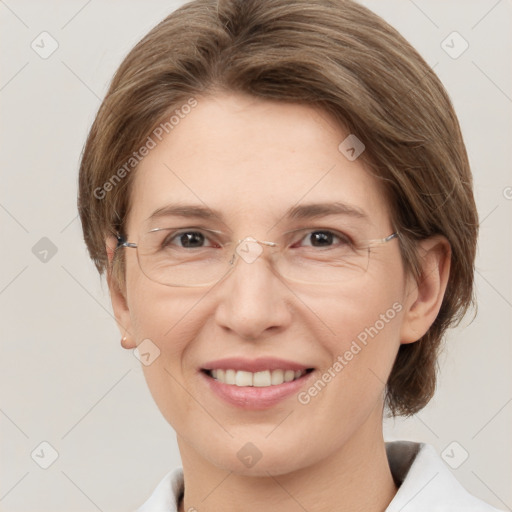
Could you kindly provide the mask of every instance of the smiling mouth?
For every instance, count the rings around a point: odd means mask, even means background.
[[[288,370],[278,369],[253,372],[230,369],[223,369],[201,370],[207,375],[219,382],[224,384],[241,387],[265,387],[276,386],[299,379],[305,375],[313,371],[313,367],[303,370]]]

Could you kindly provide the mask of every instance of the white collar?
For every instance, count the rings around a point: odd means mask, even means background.
[[[404,441],[386,442],[386,449],[391,471],[399,488],[397,493],[387,508],[385,512],[500,512],[494,508],[471,495],[456,479],[432,446],[422,443],[416,443]],[[155,489],[150,497],[136,512],[177,512],[177,505],[183,494],[184,484],[182,468],[176,468],[165,475]]]
[[[498,510],[473,496],[460,484],[432,446],[424,443],[416,443],[404,441],[386,442],[386,450],[391,471],[395,479],[400,486],[394,498],[387,508],[386,512],[498,512]]]

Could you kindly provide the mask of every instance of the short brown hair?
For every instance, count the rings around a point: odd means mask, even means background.
[[[474,304],[473,280],[478,224],[478,218],[472,190],[472,177],[459,125],[448,95],[431,68],[399,33],[371,11],[350,0],[194,0],[175,11],[148,33],[125,58],[117,71],[90,131],[81,160],[78,205],[86,243],[100,274],[109,268],[105,242],[106,235],[121,231],[129,208],[129,194],[133,173],[126,169],[115,183],[111,180],[123,165],[163,120],[168,119],[173,110],[195,97],[205,97],[220,90],[242,92],[256,97],[316,106],[333,115],[341,125],[362,140],[366,149],[361,158],[384,185],[391,210],[392,223],[400,233],[400,249],[406,270],[419,280],[421,275],[416,248],[418,241],[437,234],[445,235],[451,246],[451,270],[445,295],[439,314],[427,333],[417,342],[401,346],[387,384],[387,405],[393,415],[410,415],[424,407],[434,393],[438,350],[447,327],[458,324],[470,306]],[[117,279],[122,280],[122,268]]]

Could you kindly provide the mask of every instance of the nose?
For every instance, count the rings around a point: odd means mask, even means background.
[[[275,274],[264,252],[264,246],[275,245],[271,242],[257,242],[253,237],[248,237],[238,243],[232,260],[235,267],[217,289],[219,294],[218,306],[216,310],[215,318],[218,325],[244,339],[252,341],[260,340],[272,333],[285,329],[291,323],[290,291],[279,276]]]

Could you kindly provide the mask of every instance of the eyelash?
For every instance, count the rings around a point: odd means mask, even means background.
[[[297,241],[299,242],[303,241],[308,236],[314,233],[327,233],[340,240],[341,243],[353,246],[353,242],[349,236],[335,230],[324,228],[314,228],[306,229],[296,231],[296,232],[303,231],[306,233]],[[211,239],[205,235],[209,232],[205,232],[199,229],[188,228],[172,233],[165,238],[162,243],[162,248],[169,246],[173,240],[187,233],[202,234],[205,238],[206,241]],[[200,247],[193,247],[200,249],[213,246]],[[314,247],[312,244],[306,247]],[[330,248],[335,247],[332,245],[327,247]],[[186,249],[186,247],[178,246],[179,247]]]

